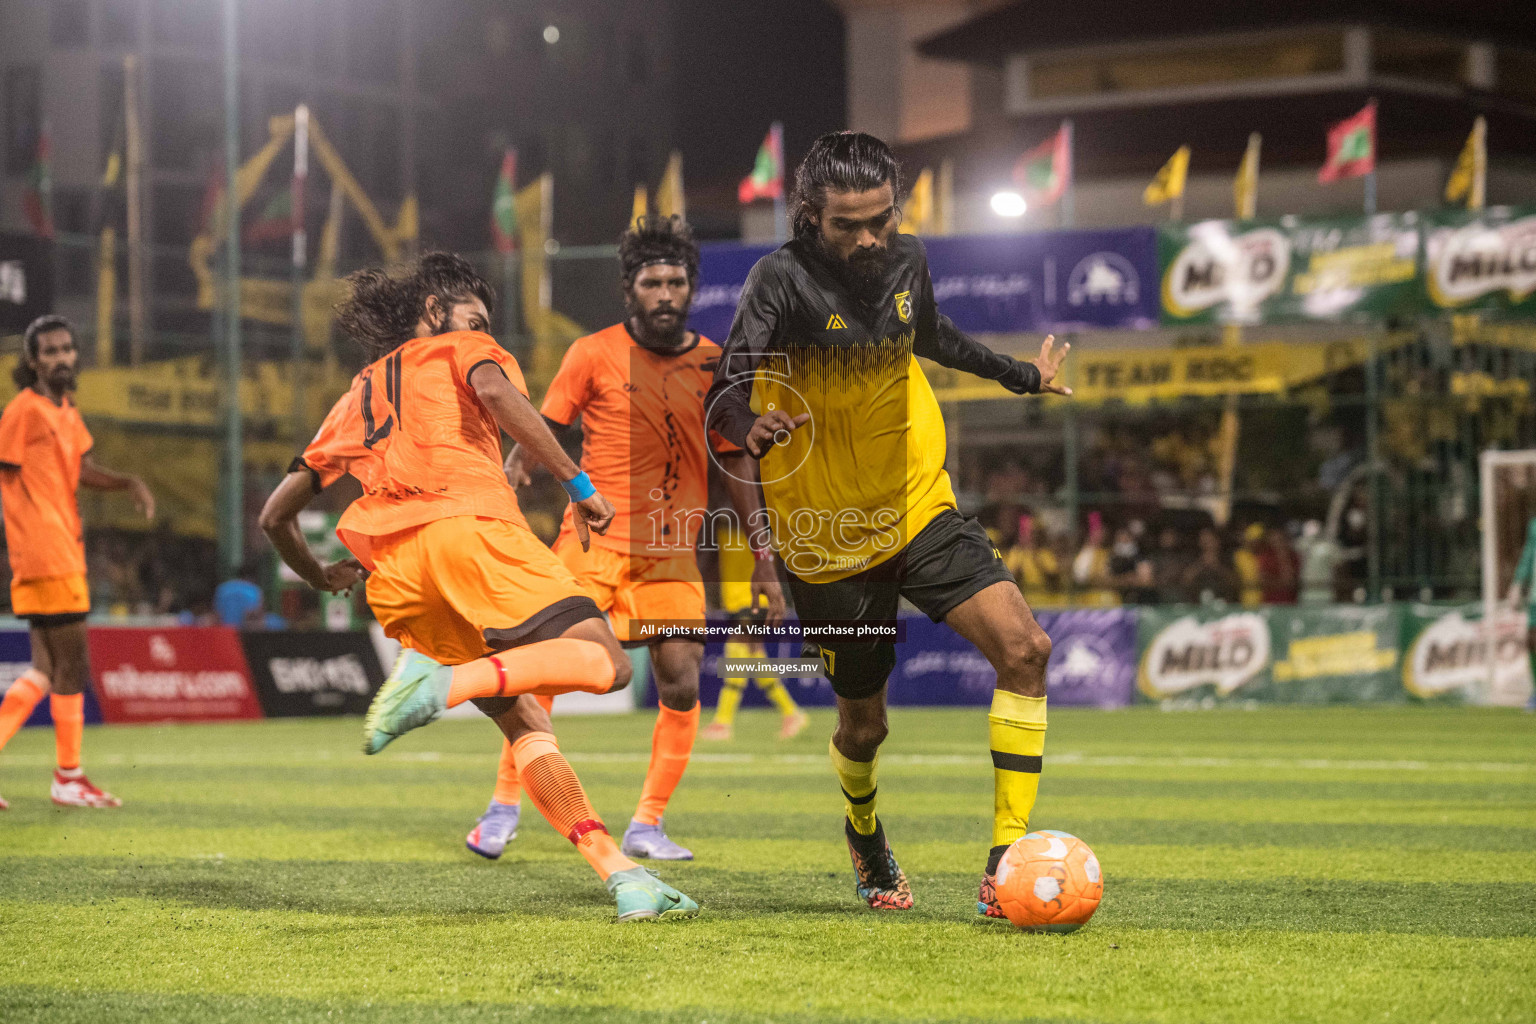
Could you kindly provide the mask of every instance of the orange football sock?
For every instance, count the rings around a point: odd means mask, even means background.
[[[602,693],[611,688],[615,678],[615,669],[606,649],[594,641],[562,637],[539,642],[490,655],[454,668],[447,703],[450,708],[469,699],[512,696],[528,693],[550,695],[575,691]]]
[[[604,881],[614,872],[636,868],[636,864],[623,855],[599,818],[573,770],[560,752],[554,736],[550,733],[532,732],[523,735],[510,746],[517,769],[530,800],[556,830],[570,840]]]
[[[521,795],[521,786],[511,742],[504,739],[498,765],[496,785],[493,794],[493,800],[498,803],[510,805],[520,803]]]
[[[493,801],[506,805],[519,804],[522,789],[511,742],[504,739],[497,774],[497,782],[493,795]],[[535,698],[547,713],[552,710],[553,697],[540,695]]]
[[[52,694],[50,698],[50,711],[54,722],[57,764],[60,771],[71,771],[79,768],[83,723],[83,713],[84,697],[82,693],[68,695]]]
[[[49,684],[48,678],[34,668],[30,668],[19,676],[6,692],[4,698],[0,703],[0,750],[10,740],[48,692]]]
[[[651,759],[634,819],[644,824],[658,824],[669,800],[680,781],[688,763],[698,730],[700,707],[697,701],[689,711],[676,711],[661,704],[653,733],[653,747]]]

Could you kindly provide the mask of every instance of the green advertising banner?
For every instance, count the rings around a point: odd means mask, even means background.
[[[1466,211],[1444,211],[1428,215],[1424,228],[1424,257],[1423,288],[1430,310],[1480,310],[1527,316],[1536,315],[1536,208],[1496,207],[1474,213]]]
[[[1419,214],[1411,212],[1350,219],[1303,221],[1291,217],[1275,222],[1206,221],[1185,225],[1172,224],[1159,227],[1161,316],[1164,324],[1213,323],[1249,324],[1318,321],[1379,321],[1416,310],[1421,304],[1419,284]]]
[[[1283,607],[1220,610],[1212,609],[1145,608],[1140,610],[1138,688],[1143,698],[1176,706],[1203,706],[1254,701],[1273,703],[1355,703],[1404,701],[1405,693],[1400,676],[1402,609],[1396,605],[1369,606]]]
[[[1415,604],[1405,608],[1404,626],[1405,650],[1402,666],[1402,680],[1405,691],[1416,700],[1444,702],[1469,702],[1520,707],[1529,699],[1532,687],[1531,667],[1526,644],[1526,617],[1521,609],[1503,609],[1492,637],[1484,631],[1482,604],[1443,606]],[[1493,651],[1494,663],[1490,674],[1489,649]]]

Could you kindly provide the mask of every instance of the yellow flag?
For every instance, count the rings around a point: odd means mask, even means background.
[[[1483,116],[1477,118],[1445,187],[1444,195],[1447,202],[1453,203],[1465,201],[1467,209],[1478,210],[1484,206],[1486,177],[1486,124]]]
[[[676,216],[686,220],[682,165],[682,154],[675,150],[670,154],[666,168],[658,187],[656,197],[658,212],[662,217]]]
[[[1242,220],[1252,220],[1256,215],[1256,208],[1260,155],[1262,138],[1260,134],[1256,132],[1250,134],[1247,146],[1233,185],[1234,209],[1236,218]]]
[[[934,217],[934,199],[933,176],[932,170],[925,168],[915,181],[903,209],[903,218],[899,229],[901,233],[917,235],[930,233]]]
[[[1185,189],[1190,153],[1189,146],[1181,146],[1163,166],[1155,178],[1146,188],[1143,195],[1144,204],[1148,206],[1157,206],[1183,195]]]
[[[648,214],[648,201],[646,187],[642,184],[638,184],[635,188],[632,206],[631,227],[637,227],[640,220]]]

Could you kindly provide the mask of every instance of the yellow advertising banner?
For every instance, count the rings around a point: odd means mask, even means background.
[[[1233,394],[1277,394],[1297,385],[1364,362],[1370,347],[1364,338],[1322,343],[1268,342],[1232,347],[1205,346],[1178,348],[1120,349],[1096,352],[1074,349],[1067,359],[1064,376],[1079,403],[1115,401],[1131,404]],[[940,402],[1011,398],[1010,394],[999,385],[924,361],[924,370]]]
[[[214,428],[222,423],[224,385],[210,361],[198,356],[134,366],[82,370],[75,399],[87,421],[97,418],[174,430]],[[291,422],[293,395],[286,364],[250,363],[240,382],[241,406],[247,423],[273,423],[284,433]],[[350,386],[350,375],[334,370],[326,380],[322,369],[311,366],[305,391],[305,423],[318,423],[336,399]],[[18,355],[11,354],[0,359],[0,371],[7,380]]]

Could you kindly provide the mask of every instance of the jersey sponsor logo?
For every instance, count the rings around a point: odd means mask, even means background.
[[[846,324],[839,314],[833,313],[829,318],[827,325],[825,330],[835,330],[846,329]]]
[[[897,315],[903,323],[909,323],[912,315],[912,300],[910,291],[905,291],[894,294],[894,302]]]

